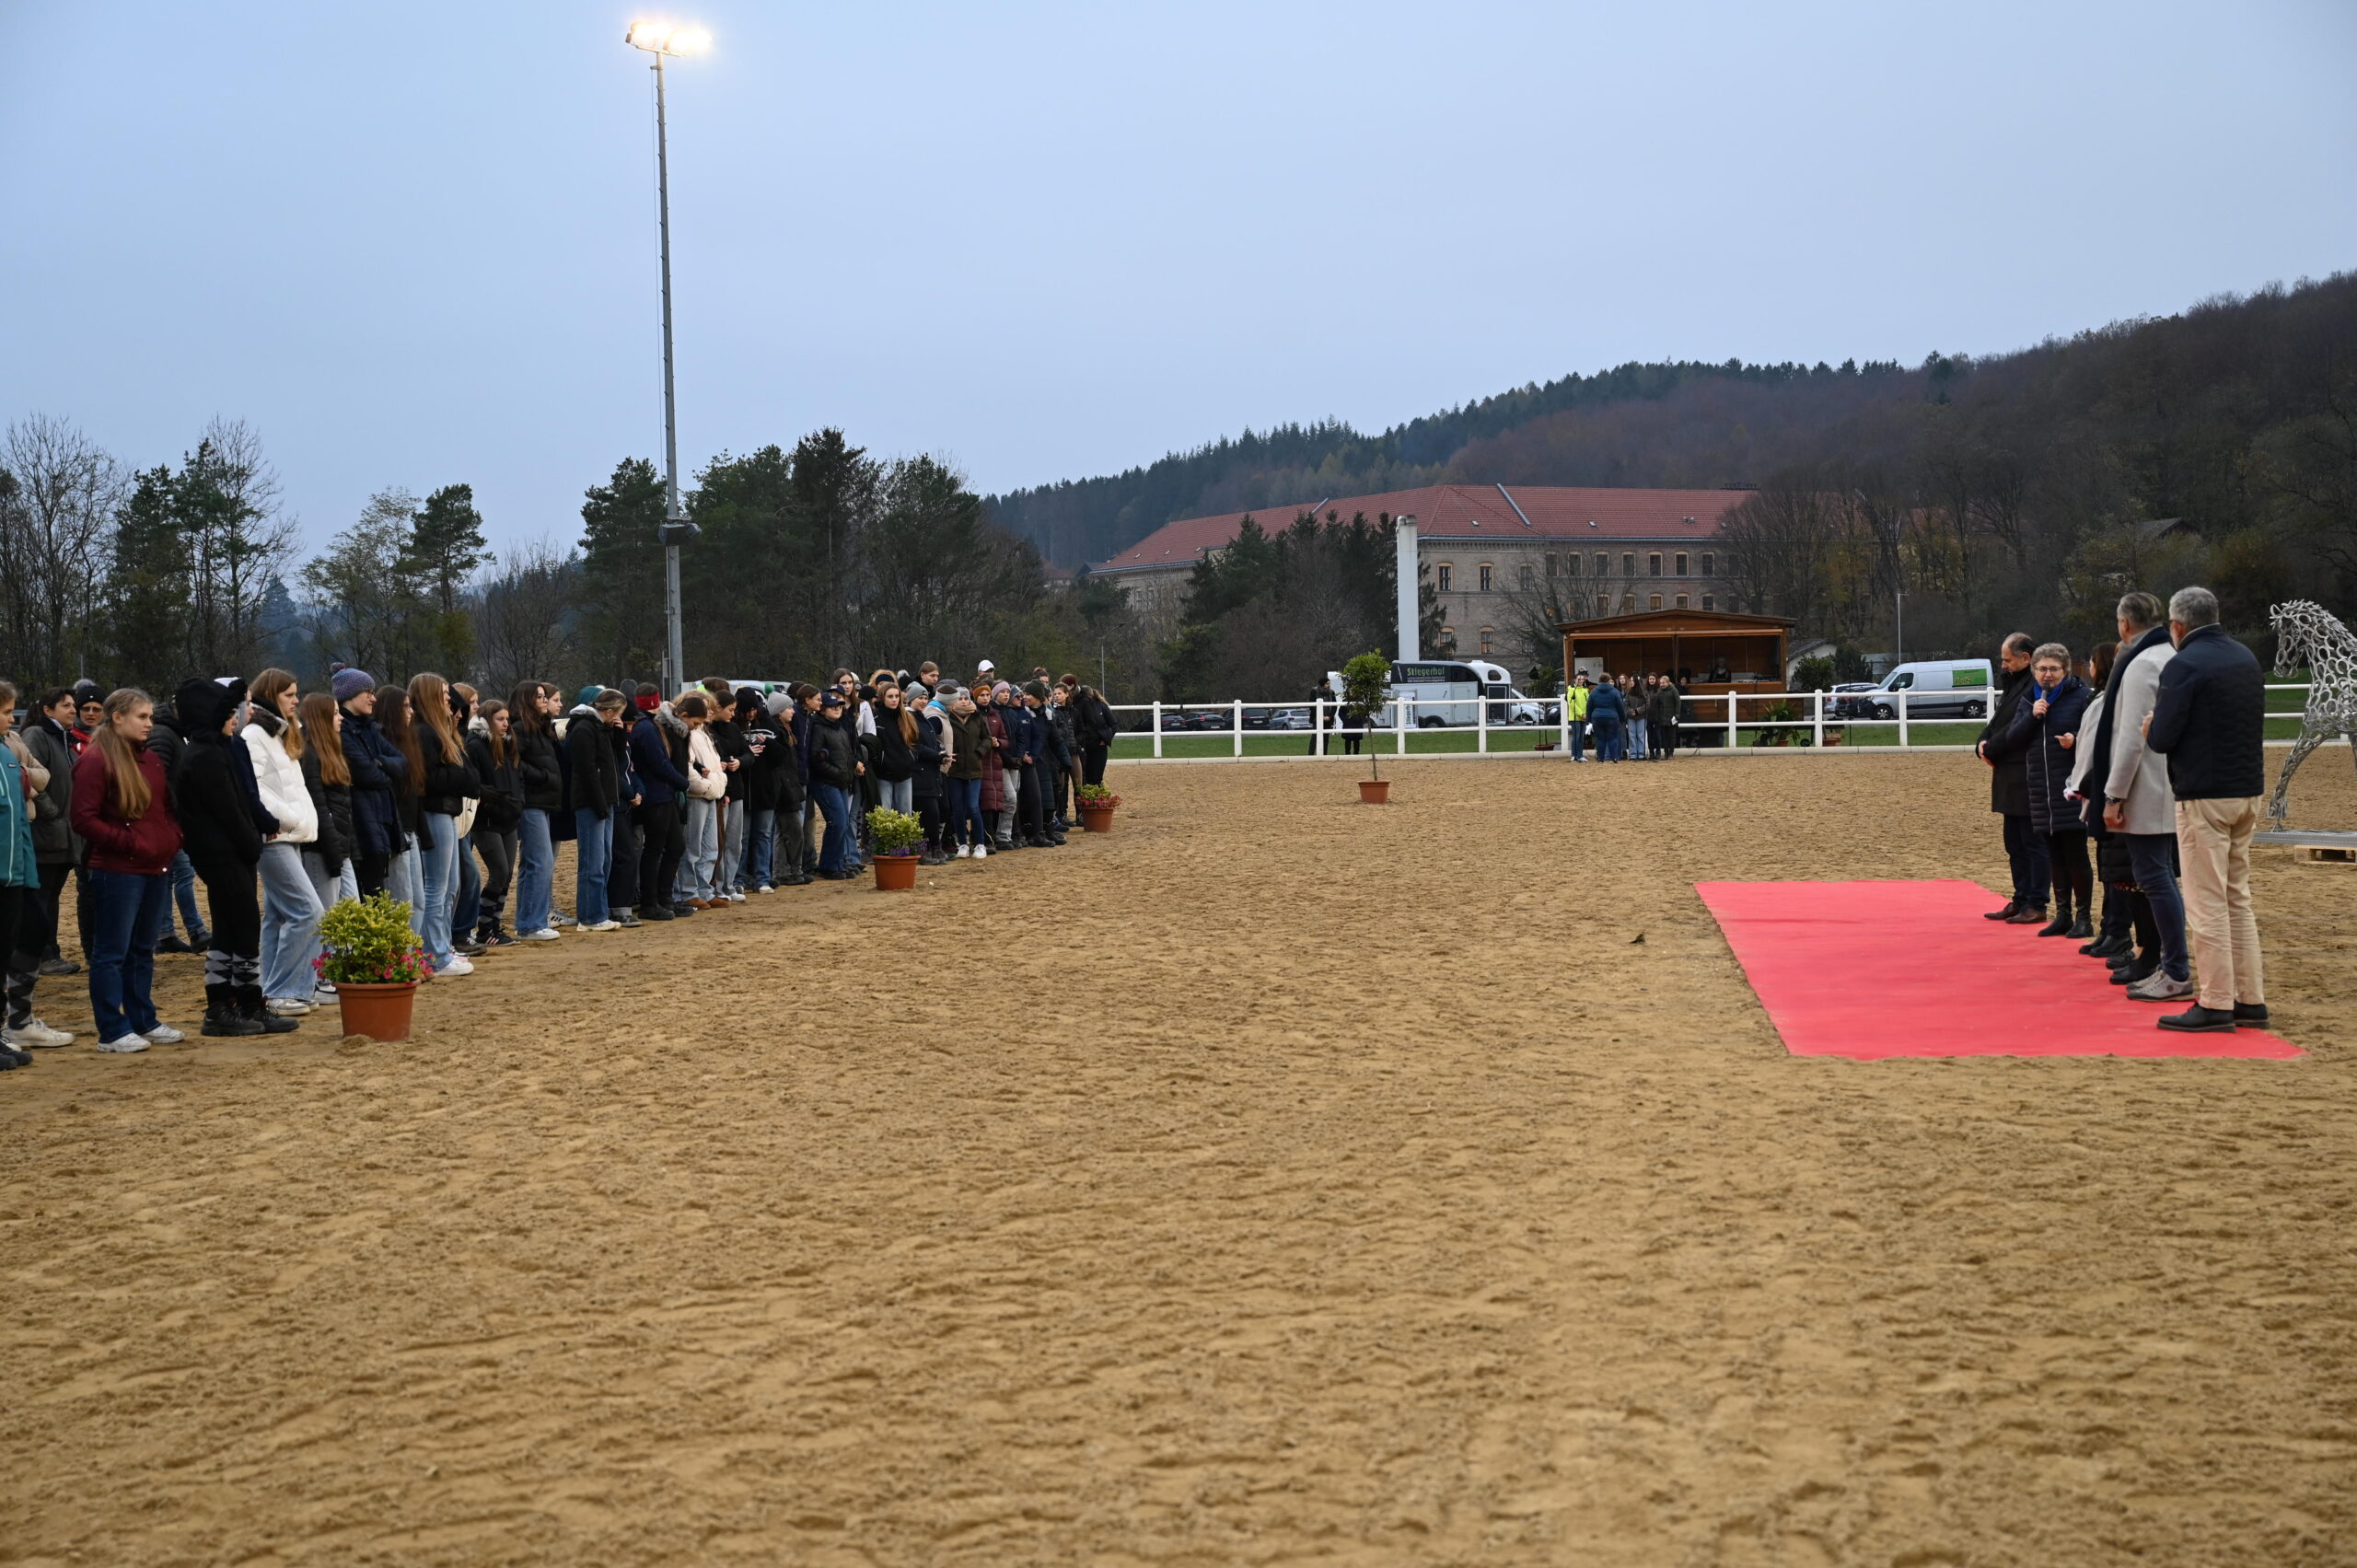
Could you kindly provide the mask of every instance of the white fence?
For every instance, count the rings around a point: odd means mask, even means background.
[[[1345,729],[1336,703],[1110,703],[1125,726],[1111,751],[1116,761],[1271,761],[1355,756],[1573,756],[1573,725],[1560,698],[1538,704],[1552,716],[1543,722],[1506,722],[1510,713],[1531,706],[1531,699],[1395,699],[1364,726]],[[1865,692],[1731,692],[1682,697],[1677,749],[1719,755],[1829,748],[1854,751],[1969,751],[1986,715],[1960,711],[1970,699],[1956,693]],[[2308,687],[2304,683],[2269,685],[2269,693],[2299,693],[2298,702],[2270,695],[2270,746],[2290,746]],[[1460,711],[1465,716],[1409,726],[1401,722],[1411,705],[1419,714],[1436,708]],[[1259,738],[1286,738],[1291,745],[1246,746]],[[1348,738],[1357,739],[1361,752],[1349,752]],[[1581,750],[1595,755],[1592,734]],[[1215,736],[1227,746],[1201,744]],[[1891,717],[1871,716],[1886,707]]]

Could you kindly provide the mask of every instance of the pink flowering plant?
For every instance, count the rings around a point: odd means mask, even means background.
[[[1076,791],[1077,803],[1081,807],[1095,808],[1114,808],[1122,805],[1122,797],[1102,784],[1081,784]]]
[[[342,900],[323,915],[319,933],[324,950],[313,964],[320,979],[331,984],[413,984],[426,980],[433,970],[421,938],[411,928],[412,907],[380,891],[364,900]]]

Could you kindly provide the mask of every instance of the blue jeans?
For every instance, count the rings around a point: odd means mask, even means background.
[[[1628,723],[1628,751],[1631,757],[1642,759],[1649,755],[1649,720],[1642,718],[1631,718]]]
[[[549,816],[545,810],[527,807],[522,813],[518,832],[520,864],[517,882],[517,932],[520,935],[549,928],[551,923],[554,859]]]
[[[824,837],[819,868],[823,874],[846,870],[846,858],[851,840],[850,830],[851,805],[848,792],[838,786],[814,781],[810,786],[813,798],[824,819]]]
[[[2173,981],[2189,979],[2184,904],[2175,872],[2176,834],[2125,834],[2134,881],[2149,900],[2159,940],[2161,968]]]
[[[981,844],[987,842],[988,832],[981,809],[981,779],[946,779],[947,826],[945,833],[948,844],[963,843]]]
[[[89,988],[97,1033],[101,1042],[158,1028],[159,1021],[152,1002],[153,950],[170,915],[173,884],[169,874],[145,876],[91,869],[86,877],[94,904],[90,926]]]
[[[913,779],[897,781],[878,780],[879,806],[898,812],[910,813],[914,812],[913,795]]]
[[[691,796],[686,801],[684,850],[673,891],[675,900],[683,902],[694,900],[711,900],[719,890],[716,872],[719,852],[717,801]]]
[[[577,877],[575,917],[582,925],[599,924],[610,916],[608,883],[612,847],[611,829],[606,818],[591,807],[575,807]]]
[[[395,901],[407,904],[411,910],[411,923],[413,931],[423,932],[423,886],[420,855],[416,842],[412,838],[408,848],[392,856],[388,865],[384,891]]]
[[[777,813],[773,809],[754,811],[750,815],[740,879],[747,887],[767,887],[772,885],[774,848]]]
[[[168,872],[171,896],[192,945],[201,949],[205,945],[195,940],[208,930],[200,908],[196,892],[196,876],[190,859],[184,851],[175,854]],[[168,910],[166,923],[157,931],[157,941],[170,934]]]
[[[308,1000],[317,980],[310,964],[318,950],[317,933],[325,910],[298,845],[289,842],[273,842],[263,845],[258,867],[261,893],[261,979],[266,998]]]
[[[742,799],[725,802],[718,865],[715,875],[715,885],[720,890],[742,892],[746,885],[743,874],[746,854],[748,811]]]
[[[1587,724],[1585,720],[1574,718],[1570,725],[1570,745],[1571,756],[1573,761],[1585,761]]]
[[[1624,744],[1619,722],[1611,719],[1593,721],[1598,761],[1618,761],[1624,757]]]
[[[452,961],[451,916],[457,890],[459,842],[454,818],[437,813],[424,817],[424,830],[433,842],[422,849],[422,922],[418,931],[433,968],[438,972]]]
[[[471,934],[480,923],[482,883],[481,870],[473,850],[473,836],[471,831],[460,839],[458,850],[459,874],[457,889],[453,904],[451,923],[454,935],[464,937]]]

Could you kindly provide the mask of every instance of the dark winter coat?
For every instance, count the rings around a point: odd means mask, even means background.
[[[975,781],[983,778],[983,760],[995,745],[982,714],[979,709],[965,715],[951,714],[949,719],[952,734],[952,764],[946,777],[960,781]]]
[[[1044,706],[1031,711],[1030,716],[1039,738],[1039,747],[1035,755],[1042,764],[1058,772],[1069,771],[1074,754],[1057,719],[1061,710]]]
[[[859,778],[856,770],[858,754],[853,737],[838,725],[822,722],[812,726],[810,763],[812,783],[849,790],[857,788]]]
[[[689,784],[682,759],[676,760],[664,729],[654,714],[646,713],[633,726],[630,742],[632,764],[641,782],[645,805],[668,805],[686,793]]]
[[[2213,624],[2189,632],[2163,671],[2146,744],[2167,758],[2171,789],[2176,800],[2254,797],[2266,792],[2264,671],[2248,649]]]
[[[201,870],[227,871],[257,865],[266,834],[277,830],[274,818],[266,830],[257,819],[260,792],[251,780],[250,757],[244,746],[222,731],[243,693],[212,681],[192,679],[180,686],[174,703],[183,727],[183,745],[174,772],[173,802],[188,856]]]
[[[575,810],[589,809],[601,819],[610,817],[621,796],[621,765],[610,738],[614,726],[608,726],[594,708],[577,707],[569,714],[565,739],[572,805]]]
[[[748,775],[750,754],[744,727],[735,721],[716,719],[706,723],[706,732],[724,767],[732,761],[738,762],[737,770],[725,772],[726,800],[743,802],[749,781]]]
[[[1003,761],[1009,766],[1020,766],[1026,757],[1035,763],[1046,755],[1044,726],[1036,714],[1019,702],[1003,706],[994,705],[993,711],[1000,720],[1005,731],[1005,752]]]
[[[49,772],[49,783],[38,796],[38,813],[29,825],[36,860],[40,864],[71,864],[80,860],[81,845],[71,826],[74,772],[77,749],[67,732],[37,710],[22,731],[22,738],[37,761]]]
[[[355,834],[352,791],[348,785],[333,785],[324,783],[318,749],[308,747],[299,763],[308,793],[311,799],[318,826],[315,841],[298,845],[300,853],[319,859],[331,874],[337,873],[352,856]]]
[[[523,792],[523,807],[556,814],[563,807],[564,777],[557,753],[557,742],[552,731],[543,726],[528,729],[517,723],[512,731],[518,751],[518,773]]]
[[[793,772],[793,759],[786,721],[761,711],[744,726],[748,759],[738,776],[743,779],[743,800],[749,811],[773,811],[780,807],[782,782]]]
[[[1119,730],[1119,721],[1109,704],[1093,691],[1077,699],[1075,721],[1084,748],[1109,748]]]
[[[72,824],[76,834],[85,842],[87,869],[140,876],[162,875],[183,845],[174,809],[170,778],[163,757],[151,746],[139,748],[137,763],[150,791],[150,806],[136,822],[125,819],[114,801],[106,758],[95,743],[85,748],[75,765]]]
[[[1648,715],[1650,724],[1657,729],[1666,729],[1676,726],[1680,721],[1683,696],[1674,685],[1666,684],[1648,694]]]
[[[2076,734],[2094,692],[2076,675],[2070,675],[2047,696],[2048,711],[2042,717],[2034,711],[2042,692],[2034,683],[2017,708],[2014,726],[2021,743],[2032,829],[2042,833],[2080,830],[2084,826],[2075,805],[2063,798],[2078,754],[2059,745],[2060,736],[2074,736],[2073,747],[2093,738]]]
[[[1627,718],[1627,707],[1619,686],[1608,683],[1596,687],[1590,695],[1587,711],[1588,719],[1593,724],[1616,730]]]
[[[2019,713],[2035,683],[2026,667],[2018,672],[2002,673],[2001,694],[1979,738],[1984,758],[1991,764],[1991,792],[1992,811],[2005,816],[2026,816],[2031,812],[2031,791],[2026,765],[2030,738],[2017,727]]]
[[[877,733],[874,738],[872,772],[878,779],[888,782],[899,782],[911,779],[914,774],[916,764],[912,744],[902,736],[899,714],[879,708],[877,714]]]
[[[397,807],[395,780],[406,776],[407,760],[384,734],[372,714],[362,714],[345,708],[341,740],[352,779],[351,791],[354,823],[353,854],[357,857],[393,856],[407,847]]]
[[[424,762],[424,780],[420,801],[422,810],[430,814],[455,818],[462,812],[467,799],[475,797],[479,788],[461,745],[457,750],[447,750],[441,737],[430,724],[420,724],[415,731]]]
[[[941,765],[944,755],[943,726],[946,722],[945,715],[927,707],[917,710],[918,738],[912,748],[913,774],[911,793],[915,796],[938,798],[944,794],[944,775]]]
[[[474,782],[478,805],[475,830],[499,836],[516,830],[520,822],[524,796],[518,756],[511,737],[505,763],[494,758],[489,735],[470,735],[467,743],[467,759]]]

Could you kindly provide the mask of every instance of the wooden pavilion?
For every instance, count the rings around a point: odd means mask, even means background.
[[[1566,679],[1578,671],[1580,659],[1600,660],[1606,675],[1676,673],[1680,689],[1689,696],[1719,692],[1781,692],[1786,689],[1786,651],[1793,621],[1783,618],[1714,610],[1664,609],[1560,624]]]

